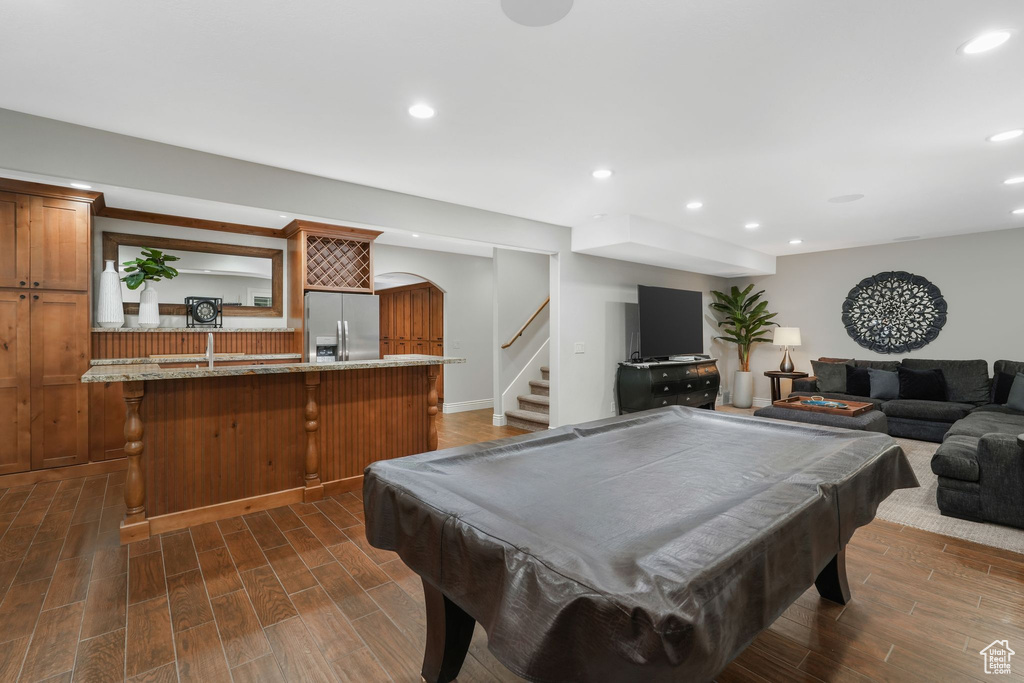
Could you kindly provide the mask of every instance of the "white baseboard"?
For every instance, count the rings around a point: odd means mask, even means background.
[[[507,425],[507,417],[503,414],[494,414],[492,417],[492,422],[493,426],[500,427]]]
[[[480,400],[456,402],[444,402],[442,408],[442,412],[446,414],[493,408],[493,399],[480,399]]]
[[[753,397],[752,402],[753,407],[766,407],[772,404],[770,398]]]

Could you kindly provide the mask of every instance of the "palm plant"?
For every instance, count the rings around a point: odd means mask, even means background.
[[[737,344],[741,372],[749,372],[750,354],[751,347],[756,343],[771,342],[770,338],[764,336],[770,326],[779,324],[770,320],[778,314],[767,312],[767,301],[759,301],[765,290],[751,294],[755,285],[751,284],[742,291],[734,285],[728,295],[712,289],[711,293],[717,300],[708,305],[722,316],[717,323],[719,328],[725,327],[725,334],[715,338]]]

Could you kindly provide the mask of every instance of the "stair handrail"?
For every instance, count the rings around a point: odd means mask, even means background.
[[[508,349],[518,338],[522,336],[527,328],[550,302],[550,295],[537,309],[533,314],[512,338],[505,344],[501,345],[501,349]]]

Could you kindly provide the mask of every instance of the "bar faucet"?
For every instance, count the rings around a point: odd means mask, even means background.
[[[207,338],[207,343],[206,356],[207,360],[208,368],[212,369],[214,366],[214,336],[212,332],[209,332]]]

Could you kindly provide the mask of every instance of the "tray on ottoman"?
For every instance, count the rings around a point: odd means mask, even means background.
[[[826,399],[820,402],[827,405],[815,404],[808,396],[793,396],[773,402],[772,406],[793,410],[800,410],[852,417],[861,415],[874,409],[874,404],[867,402],[843,401],[837,401]]]

